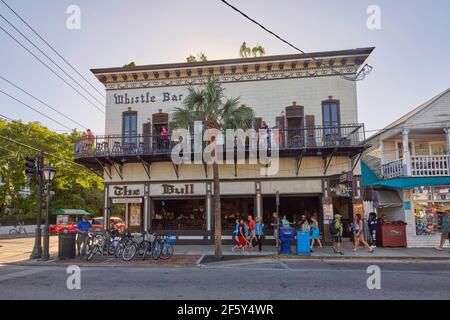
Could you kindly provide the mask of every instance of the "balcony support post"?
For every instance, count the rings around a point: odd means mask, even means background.
[[[102,162],[97,159],[99,158],[95,158],[95,159],[97,162],[101,167],[103,172],[107,172],[106,173],[108,176],[111,181],[112,179],[111,167],[109,166],[105,166]]]
[[[450,155],[450,128],[445,128],[444,130],[446,139],[446,143],[447,155]]]
[[[302,153],[297,157],[296,158],[296,176],[298,176],[299,172],[302,162],[305,152],[306,151],[302,151]]]
[[[404,166],[406,169],[406,176],[411,176],[412,174],[411,161],[411,156],[409,148],[409,131],[408,129],[404,129],[402,133],[403,154],[403,162]]]
[[[336,149],[334,149],[329,158],[328,160],[326,156],[323,158],[325,166],[325,169],[323,174],[325,175],[326,174],[328,169],[330,165],[334,155],[336,151]]]
[[[151,179],[151,163],[146,161],[139,156],[138,157],[138,158],[140,161],[149,179]]]

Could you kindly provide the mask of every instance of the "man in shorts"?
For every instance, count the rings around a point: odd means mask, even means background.
[[[280,243],[279,237],[278,230],[280,223],[279,219],[278,214],[277,212],[273,212],[272,217],[271,225],[273,228],[273,235],[275,239],[276,243],[276,248],[280,247],[279,246],[279,241]]]
[[[334,243],[335,253],[342,255],[343,255],[342,251],[341,250],[342,237],[343,233],[343,225],[341,220],[342,216],[340,214],[336,214],[335,217],[335,221],[334,219],[335,226]]]

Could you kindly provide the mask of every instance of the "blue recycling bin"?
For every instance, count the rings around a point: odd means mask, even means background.
[[[311,243],[310,242],[310,233],[308,232],[297,231],[297,253],[299,254],[306,255],[310,255],[311,251],[310,250]]]
[[[291,244],[294,239],[295,234],[295,230],[291,227],[280,227],[279,230],[279,238],[281,243],[280,248],[280,254],[291,254]]]

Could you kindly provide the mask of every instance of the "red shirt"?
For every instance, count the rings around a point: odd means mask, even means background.
[[[255,226],[255,221],[253,220],[252,219],[249,223],[249,230],[252,231],[254,230]]]

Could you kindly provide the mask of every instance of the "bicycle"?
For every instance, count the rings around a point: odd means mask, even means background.
[[[110,236],[107,231],[106,233],[105,231],[105,235],[103,235],[99,233],[95,233],[90,236],[90,240],[91,246],[86,257],[87,261],[91,260],[95,254],[100,253],[103,255],[109,252]]]
[[[156,244],[158,243],[159,239],[160,236],[156,234],[148,234],[147,237],[144,250],[142,257],[143,262],[146,258],[147,254],[147,252],[150,252],[153,259],[155,260],[159,259],[160,253],[160,251],[156,250]]]
[[[136,237],[131,240],[131,242],[126,245],[123,250],[122,255],[122,259],[125,261],[131,261],[135,256],[138,251],[141,256],[143,254],[146,247],[146,243],[145,236],[148,234],[145,231],[141,233],[140,238],[141,239],[137,240]]]
[[[23,222],[18,222],[18,224],[15,224],[13,228],[9,230],[9,235],[18,235],[24,233],[26,236],[27,234],[27,232]]]
[[[156,244],[155,245],[155,249],[154,249],[158,254],[159,252],[159,259],[166,260],[172,257],[174,251],[173,246],[175,242],[175,236],[168,234],[164,234],[159,237],[159,238]]]

